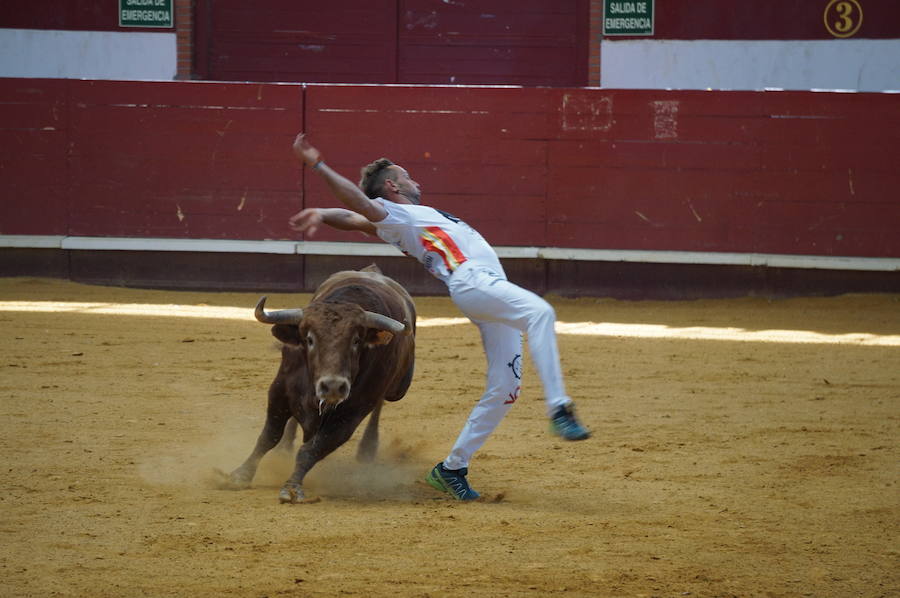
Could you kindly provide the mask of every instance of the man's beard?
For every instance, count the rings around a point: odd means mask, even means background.
[[[408,199],[409,201],[415,205],[420,205],[420,192],[415,190],[411,190],[400,193],[400,194]]]

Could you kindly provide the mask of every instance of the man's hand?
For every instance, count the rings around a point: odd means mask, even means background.
[[[382,221],[387,215],[387,211],[382,205],[369,198],[352,182],[324,164],[321,153],[307,141],[305,133],[299,133],[295,138],[292,148],[295,155],[310,167],[316,167],[316,173],[325,181],[333,195],[343,204],[344,208],[312,208],[301,211],[289,219],[290,229],[312,236],[323,223],[338,230],[359,231],[369,235],[376,234],[376,228],[372,223]]]
[[[289,219],[289,225],[292,230],[303,233],[309,236],[313,236],[320,226],[324,221],[323,215],[318,208],[307,208],[296,214]]]
[[[296,137],[293,144],[293,151],[297,157],[311,167],[316,166],[314,165],[323,159],[318,149],[309,144],[305,133],[299,133]]]

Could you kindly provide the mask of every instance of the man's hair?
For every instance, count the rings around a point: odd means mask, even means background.
[[[395,180],[393,172],[387,168],[395,163],[386,158],[382,157],[374,161],[361,169],[361,178],[359,184],[360,189],[364,192],[366,196],[372,199],[382,196],[384,184],[387,179]]]

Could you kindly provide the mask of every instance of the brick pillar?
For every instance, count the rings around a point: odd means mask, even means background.
[[[600,58],[602,33],[603,6],[604,0],[591,0],[590,5],[589,51],[588,70],[588,86],[600,86],[601,82],[600,72],[601,68]]]
[[[183,80],[195,78],[193,43],[193,26],[194,0],[175,0],[174,4],[175,10],[176,35],[177,43],[177,70],[176,79]]]

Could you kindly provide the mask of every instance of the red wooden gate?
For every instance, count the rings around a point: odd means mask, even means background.
[[[439,0],[333,0],[326,3],[310,0],[273,1],[253,4],[240,0],[197,0],[197,68],[202,77],[217,80],[358,83],[506,84],[560,86],[578,86],[587,84],[588,0],[481,0],[477,2],[446,2]]]

